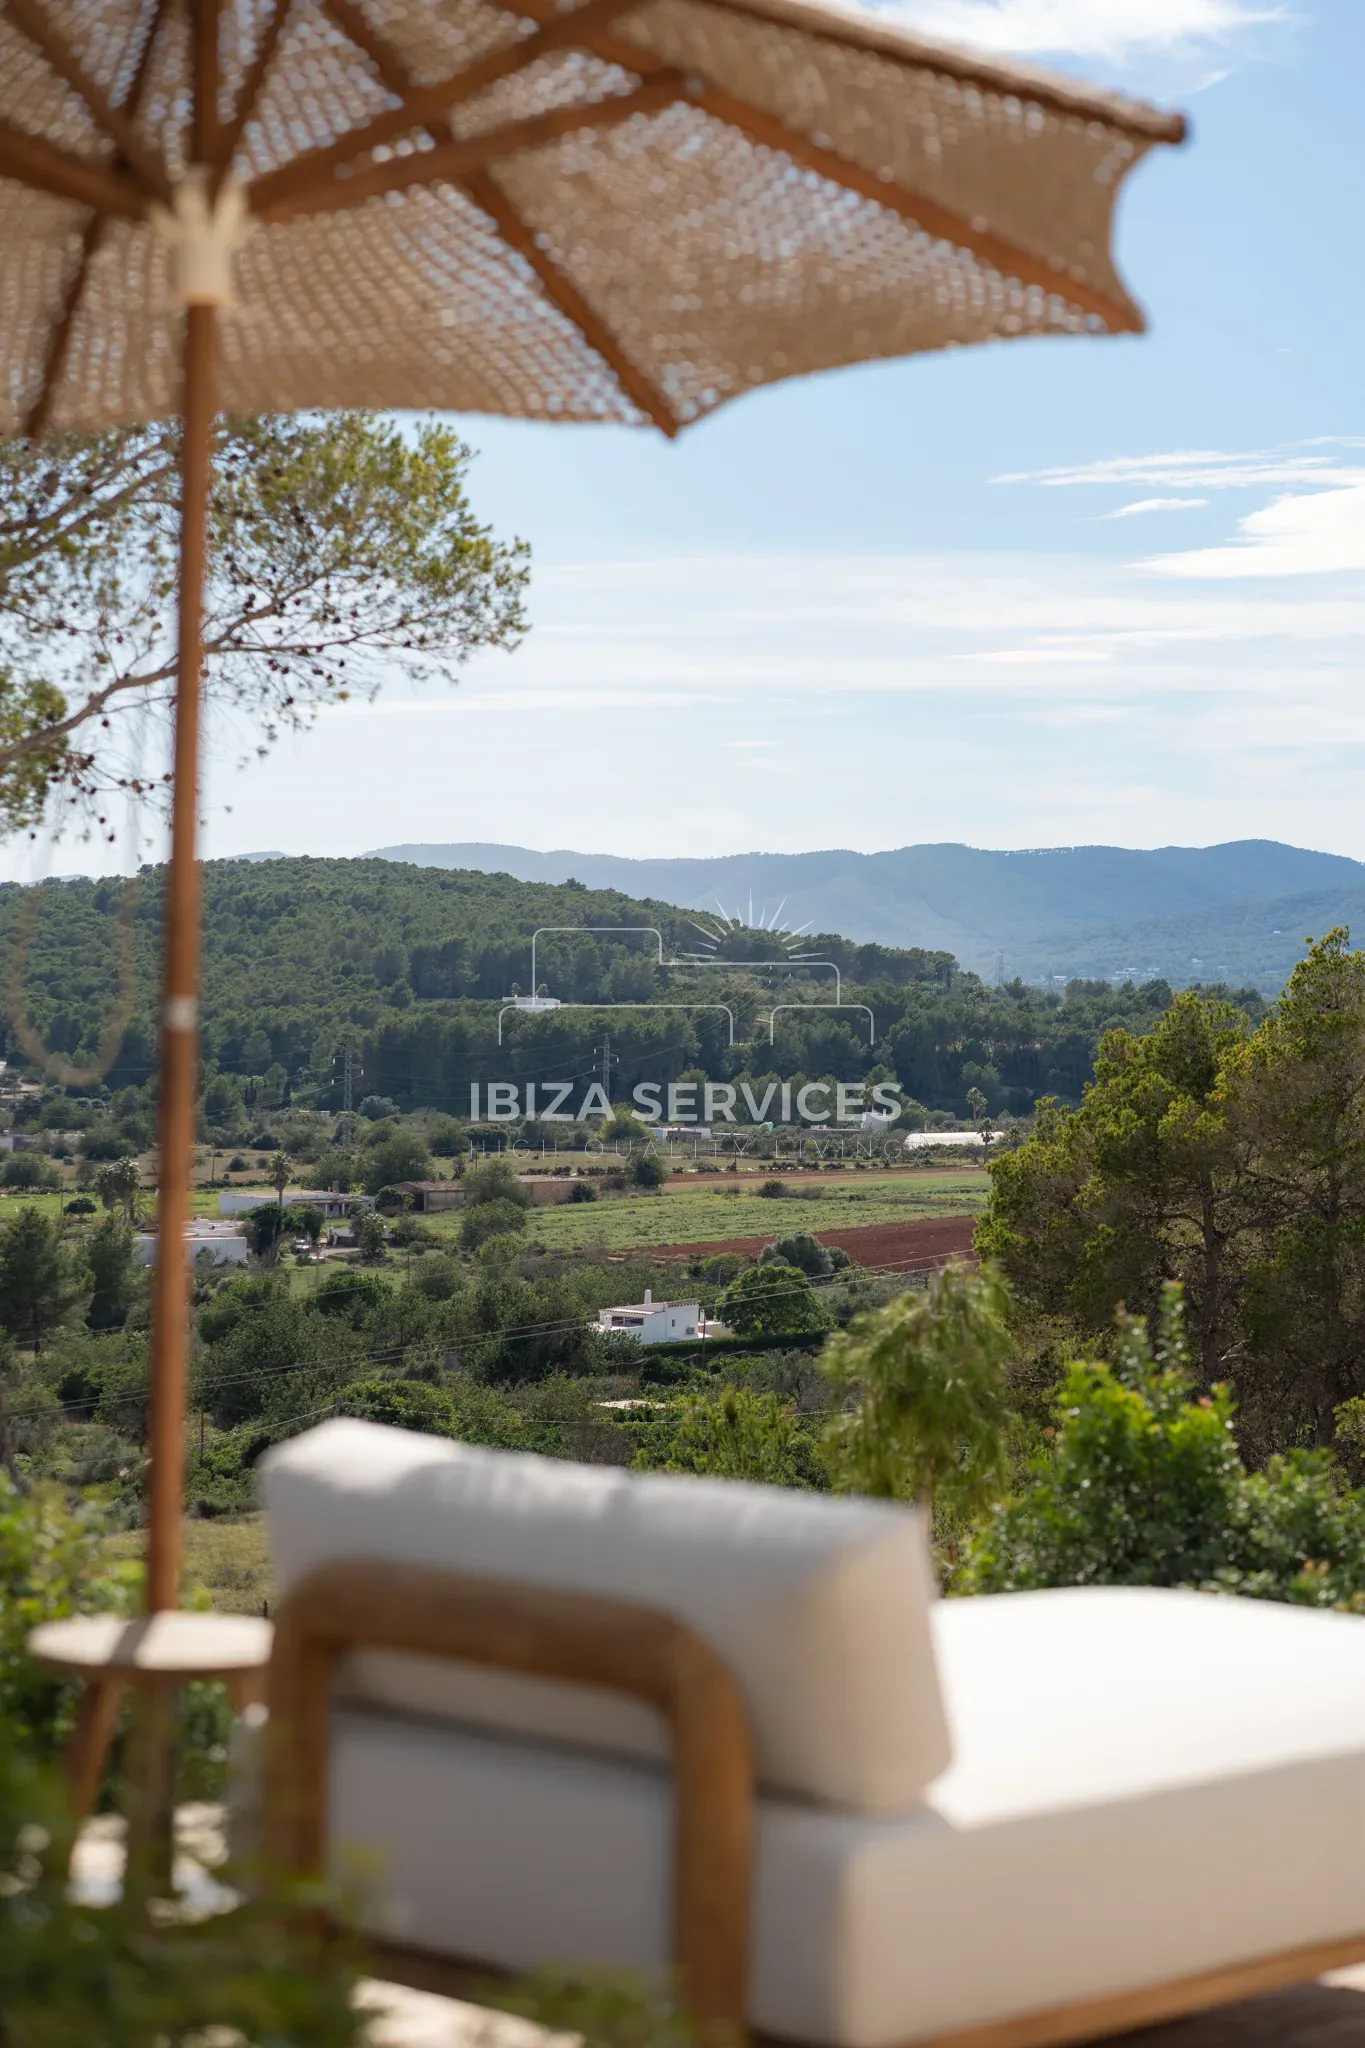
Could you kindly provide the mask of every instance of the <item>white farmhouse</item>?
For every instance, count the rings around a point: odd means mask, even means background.
[[[598,1327],[604,1333],[624,1333],[639,1340],[643,1345],[679,1341],[706,1335],[706,1326],[697,1301],[654,1301],[651,1290],[646,1288],[643,1303],[602,1308],[599,1312]]]

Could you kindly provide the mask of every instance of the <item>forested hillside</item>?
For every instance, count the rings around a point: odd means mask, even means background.
[[[774,908],[782,901],[790,925],[810,924],[890,946],[943,948],[992,980],[1000,951],[1010,975],[1163,976],[1180,986],[1224,976],[1277,989],[1300,956],[1303,931],[1323,931],[1349,917],[1335,914],[1300,927],[1299,916],[1259,915],[1284,896],[1365,890],[1365,868],[1357,861],[1262,839],[1202,847],[1134,848],[1081,846],[1010,850],[930,843],[869,854],[837,849],[798,854],[751,853],[710,858],[649,859],[493,845],[413,845],[379,849],[380,856],[435,867],[509,873],[529,882],[562,883],[569,877],[683,905]],[[1294,928],[1294,946],[1256,943],[1280,925]]]
[[[740,1076],[894,1078],[925,1108],[962,1113],[968,1089],[980,1088],[995,1111],[1026,1112],[1040,1092],[1078,1099],[1102,1029],[1119,1020],[1144,1029],[1169,1004],[1165,983],[1113,990],[1103,983],[1075,984],[1064,993],[984,985],[946,953],[856,945],[834,935],[803,939],[801,954],[841,969],[846,1009],[832,1012],[833,967],[793,966],[776,935],[743,930],[722,941],[715,966],[659,968],[655,938],[623,927],[656,927],[667,959],[703,948],[702,936],[687,911],[569,882],[560,887],[385,861],[284,859],[207,865],[202,1043],[206,1075],[270,1108],[292,1098],[337,1107],[346,1048],[367,1092],[389,1096],[399,1105],[466,1113],[472,1079],[573,1079],[596,1068],[603,1029],[611,1033],[617,1095],[643,1080]],[[84,1058],[94,1049],[117,995],[117,915],[127,884],[116,880],[47,882],[34,897],[14,886],[0,890],[0,938],[32,925],[24,983],[33,1020],[54,1050]],[[137,883],[132,1014],[108,1081],[112,1089],[146,1084],[153,1073],[162,873],[148,868]],[[531,934],[542,926],[574,926],[576,934],[540,940],[537,983],[568,1004],[727,1004],[734,1015],[735,1044],[721,1009],[566,1009],[506,1018],[504,1046],[497,1046],[498,1004],[530,989]],[[781,1013],[768,1042],[773,1003],[814,1006]],[[11,1020],[5,1022],[7,1056],[19,1058]]]

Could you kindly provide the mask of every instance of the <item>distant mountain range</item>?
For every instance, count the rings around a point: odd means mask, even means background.
[[[1345,922],[1365,934],[1365,863],[1261,839],[1197,848],[1127,849],[1101,846],[1009,851],[934,843],[871,854],[832,850],[793,855],[758,853],[711,858],[636,859],[566,850],[543,852],[498,844],[400,845],[376,850],[376,857],[430,867],[510,874],[519,880],[562,884],[569,879],[702,910],[838,933],[891,946],[945,949],[985,978],[1012,977],[1165,978],[1175,986],[1216,980],[1277,990],[1301,955],[1305,936]]]

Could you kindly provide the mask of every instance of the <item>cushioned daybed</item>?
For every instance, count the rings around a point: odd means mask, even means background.
[[[732,1947],[701,2006],[736,2003],[760,2033],[830,2048],[887,2048],[957,2036],[1012,2045],[1080,2038],[1286,1982],[1365,1956],[1365,1621],[1332,1613],[1175,1591],[1088,1589],[936,1602],[920,1518],[883,1504],[515,1456],[337,1420],[272,1451],[263,1465],[280,1591],[273,1801],[294,1811],[276,1838],[298,1861],[359,1846],[380,1878],[366,1911],[398,1953],[519,1970],[547,1963],[666,1969],[689,1914],[691,1950]],[[681,1733],[678,1796],[698,1814],[675,1813],[668,1721],[639,1698],[525,1674],[601,1667],[618,1687],[654,1616],[670,1617],[667,1659],[696,1646],[697,1709]],[[751,1731],[757,1795],[749,1811],[742,1723]],[[423,1640],[442,1656],[376,1647]]]

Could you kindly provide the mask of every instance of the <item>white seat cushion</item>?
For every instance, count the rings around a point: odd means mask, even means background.
[[[929,1634],[932,1579],[920,1517],[883,1504],[671,1475],[647,1475],[493,1451],[353,1420],[334,1420],[272,1451],[261,1463],[280,1593],[322,1563],[359,1558],[397,1561],[636,1602],[677,1615],[711,1643],[734,1674],[750,1707],[760,1777],[774,1788],[866,1813],[904,1812],[945,1765],[950,1752]],[[666,1731],[651,1708],[606,1694],[416,1657],[364,1651],[348,1661],[346,1696],[372,1704],[660,1761],[667,1755]]]
[[[760,2029],[803,2042],[880,2048],[1166,1980],[1304,1944],[1365,1933],[1365,1621],[1324,1612],[1174,1592],[1088,1589],[945,1603],[934,1616],[959,1755],[918,1812],[888,1821],[765,1797],[760,1808],[751,2019]],[[648,1767],[345,1708],[336,1714],[333,1838],[368,1845],[387,1874],[381,1915],[395,1937],[433,1950],[515,1968],[588,1961],[644,1970],[667,1966],[669,1791],[664,1775]]]

